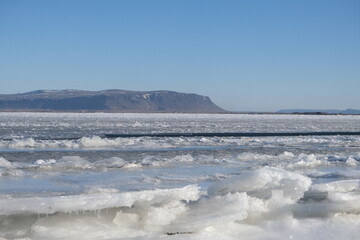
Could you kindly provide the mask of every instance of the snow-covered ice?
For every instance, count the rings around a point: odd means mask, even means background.
[[[271,132],[360,131],[360,116],[321,116],[202,114],[147,114],[63,113],[0,113],[0,239],[200,239],[249,239],[253,240],[274,239],[357,239],[360,233],[360,136],[256,137],[240,138],[232,137],[168,137],[102,138],[102,134],[123,133],[193,132]]]

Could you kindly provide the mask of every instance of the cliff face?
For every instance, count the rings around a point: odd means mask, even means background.
[[[51,90],[40,90],[31,92],[16,94],[0,95],[0,110],[20,110],[43,111],[103,111],[126,112],[188,112],[193,113],[226,112],[213,103],[209,97],[194,94],[182,93],[170,91],[155,91],[145,92],[118,90],[90,91],[68,90],[61,90],[57,91]]]

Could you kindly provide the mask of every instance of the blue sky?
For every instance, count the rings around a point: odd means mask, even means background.
[[[143,90],[170,90],[196,93],[208,96],[220,106],[228,110],[247,111],[274,111],[285,108],[337,109],[360,108],[360,0],[216,0],[113,0],[55,0],[47,1],[31,0],[0,0],[0,94],[23,92],[39,89],[74,89],[95,90],[112,89]]]

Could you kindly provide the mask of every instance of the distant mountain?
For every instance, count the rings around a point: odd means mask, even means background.
[[[9,111],[14,110],[19,111],[23,110],[40,111],[98,111],[121,112],[188,112],[193,113],[226,112],[213,103],[209,97],[193,94],[170,91],[134,91],[118,90],[114,90],[92,91],[70,90],[39,90],[25,93],[13,94],[6,94],[0,95],[0,110],[4,110]]]
[[[360,110],[354,109],[348,109],[341,111],[341,114],[360,114]]]
[[[285,110],[280,110],[276,113],[281,113],[296,114],[294,113],[303,114],[360,114],[360,110],[354,109],[339,110],[331,109],[324,110],[318,109],[320,110],[310,109],[283,109]]]

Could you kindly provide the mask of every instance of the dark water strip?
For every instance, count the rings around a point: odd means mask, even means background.
[[[106,134],[102,137],[109,138],[123,138],[146,137],[285,137],[290,136],[288,137],[295,136],[329,136],[352,135],[352,136],[356,135],[360,135],[360,132],[217,132],[213,133],[209,132],[199,132],[195,133],[150,133],[128,134]]]

